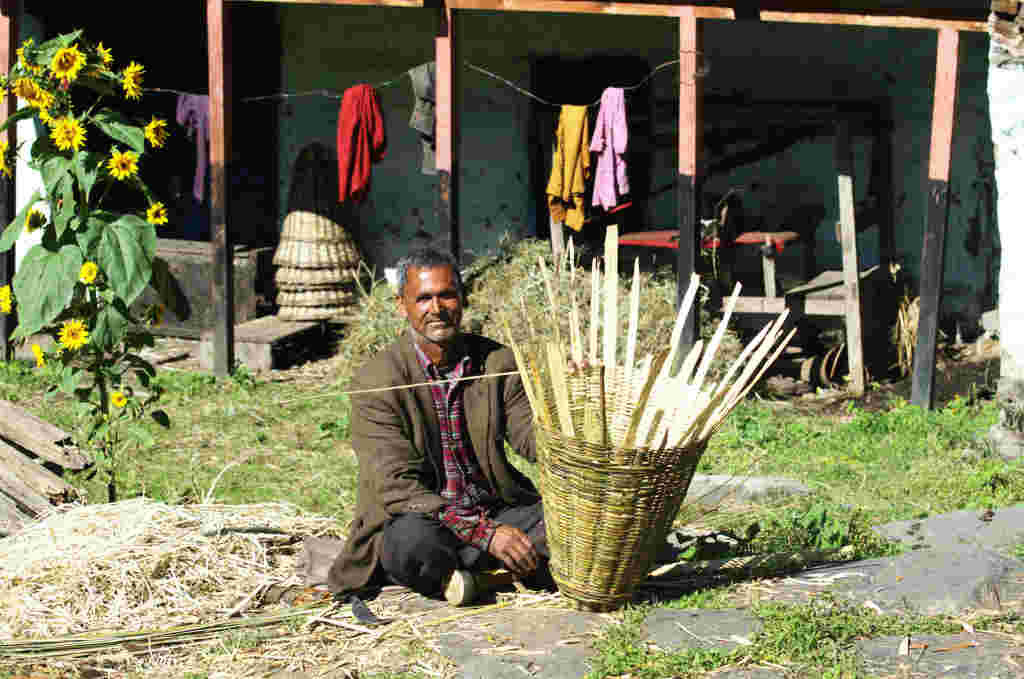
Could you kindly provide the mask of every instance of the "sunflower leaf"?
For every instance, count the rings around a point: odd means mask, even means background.
[[[14,289],[18,304],[19,324],[15,334],[19,337],[26,337],[40,330],[65,310],[72,299],[83,259],[80,248],[75,245],[66,245],[55,251],[37,244],[28,251],[17,270],[14,279]]]
[[[117,305],[107,305],[98,312],[93,330],[90,334],[91,341],[101,350],[108,351],[118,345],[131,324],[130,319],[125,316]]]
[[[87,258],[94,259],[96,250],[100,241],[101,234],[106,227],[117,219],[117,215],[106,211],[94,211],[89,214],[84,228],[76,232],[77,241]]]
[[[105,157],[100,153],[89,151],[80,151],[73,156],[72,161],[72,168],[80,186],[84,194],[84,202],[88,203],[91,191],[97,180],[101,166]]]
[[[40,44],[36,53],[36,59],[38,64],[44,64],[49,65],[58,50],[65,48],[69,46],[81,37],[83,32],[81,29],[67,34],[61,35]]]
[[[40,200],[41,196],[40,192],[36,190],[13,220],[4,230],[2,236],[0,236],[0,252],[5,252],[11,248],[23,232],[25,219],[29,211],[34,204]]]
[[[145,139],[143,126],[137,124],[127,117],[121,114],[107,109],[105,109],[91,116],[93,121],[106,135],[115,140],[126,144],[139,154],[144,152]]]
[[[96,253],[97,262],[106,273],[114,291],[129,305],[140,295],[149,283],[152,275],[152,263],[156,248],[156,235],[154,227],[135,215],[123,215],[107,225],[101,231]]]

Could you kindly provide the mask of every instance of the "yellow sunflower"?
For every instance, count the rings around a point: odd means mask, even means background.
[[[44,353],[42,349],[39,344],[33,344],[31,348],[36,360],[37,367],[41,367],[45,365]]]
[[[113,176],[120,180],[128,179],[136,174],[138,170],[138,154],[131,151],[126,151],[122,152],[113,148],[111,157],[107,162],[108,169]]]
[[[35,82],[28,78],[21,77],[15,80],[11,88],[12,93],[18,97],[25,100],[31,104],[35,99],[39,89]]]
[[[78,319],[71,319],[73,320],[64,321],[58,336],[58,340],[63,347],[70,350],[75,350],[85,345],[89,339],[89,333],[83,321]]]
[[[149,207],[146,214],[146,219],[148,223],[156,225],[166,224],[168,220],[167,210],[165,206],[162,202],[154,202]]]
[[[69,47],[59,49],[53,57],[50,63],[50,70],[56,78],[70,82],[76,79],[81,69],[86,64],[86,58],[84,54],[79,51],[77,44],[74,44]]]
[[[139,99],[141,95],[141,90],[142,78],[145,68],[141,65],[133,61],[124,69],[123,74],[122,84],[126,97],[130,99]]]
[[[89,285],[94,282],[98,273],[98,267],[93,261],[86,261],[82,266],[80,270],[79,279],[84,284]]]
[[[46,218],[40,211],[33,207],[29,211],[26,215],[25,220],[25,230],[27,233],[31,233],[42,227],[46,222]]]
[[[39,117],[41,122],[48,125],[53,126],[56,121],[52,116],[47,108],[40,108],[38,112]]]
[[[7,176],[8,178],[12,177],[12,169],[8,161],[8,150],[9,146],[7,141],[0,139],[0,173]]]
[[[65,116],[54,121],[51,131],[51,138],[60,150],[65,150],[72,149],[77,152],[84,144],[86,136],[85,130],[81,123],[71,116]]]
[[[16,50],[19,62],[23,68],[34,73],[38,67],[29,64],[25,56],[25,50],[33,46],[34,42],[33,38],[29,38],[23,42],[21,47]]]
[[[166,120],[160,119],[154,116],[149,124],[147,124],[144,131],[145,138],[150,142],[153,147],[159,148],[163,146],[169,136]]]
[[[113,391],[110,395],[110,401],[112,405],[118,408],[123,408],[127,403],[127,398],[125,394],[120,391]]]
[[[0,312],[6,314],[10,314],[12,310],[12,306],[13,302],[10,284],[0,287]]]
[[[97,52],[101,59],[104,66],[109,66],[113,61],[113,57],[110,49],[104,47],[101,41],[97,46]]]

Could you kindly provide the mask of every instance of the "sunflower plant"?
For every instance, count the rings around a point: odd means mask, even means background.
[[[0,96],[15,96],[26,104],[0,126],[1,130],[21,119],[35,118],[42,133],[30,148],[10,149],[0,142],[0,174],[10,177],[16,154],[27,153],[29,166],[41,174],[43,184],[0,236],[0,253],[11,248],[23,233],[41,230],[42,239],[25,254],[11,285],[0,286],[0,313],[17,313],[16,340],[49,336],[53,343],[48,350],[37,341],[31,344],[37,367],[53,377],[53,389],[75,398],[83,443],[91,448],[99,470],[106,475],[109,500],[116,499],[116,465],[132,446],[154,444],[151,436],[140,421],[147,413],[166,427],[168,417],[155,407],[160,395],[153,366],[139,355],[142,349],[154,343],[149,327],[159,322],[163,307],[155,304],[137,318],[129,308],[154,278],[156,226],[167,222],[167,210],[138,175],[147,153],[166,144],[168,133],[166,121],[153,118],[147,122],[122,111],[141,98],[144,67],[133,61],[119,70],[109,49],[86,40],[80,30],[36,45],[30,38],[17,51],[18,59],[6,78],[0,79]]]

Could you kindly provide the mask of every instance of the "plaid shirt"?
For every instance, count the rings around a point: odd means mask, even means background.
[[[436,512],[435,516],[462,541],[486,551],[498,524],[489,517],[501,504],[489,482],[484,476],[476,458],[468,433],[463,406],[464,382],[443,382],[447,379],[457,379],[472,373],[473,367],[470,356],[465,356],[451,369],[442,374],[414,341],[418,359],[427,377],[431,381],[430,390],[440,426],[443,463],[445,478],[439,495],[449,503]]]

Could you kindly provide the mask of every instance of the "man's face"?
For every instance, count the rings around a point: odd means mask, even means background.
[[[447,267],[437,268],[409,268],[403,295],[397,298],[398,313],[408,320],[413,331],[420,338],[436,345],[445,346],[458,335],[462,314],[462,308],[455,277],[451,269]]]

